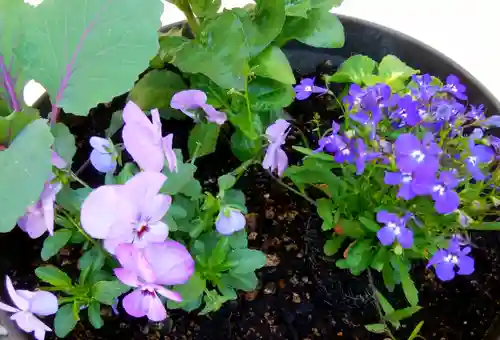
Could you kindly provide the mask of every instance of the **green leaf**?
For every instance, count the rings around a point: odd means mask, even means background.
[[[382,60],[379,65],[378,70],[378,74],[383,77],[385,83],[389,85],[395,91],[401,90],[405,88],[405,81],[412,75],[418,73],[418,70],[413,69],[407,65],[394,55],[386,55]]]
[[[236,181],[236,177],[230,174],[226,174],[222,176],[221,175],[218,179],[218,182],[219,190],[223,191],[231,188],[235,185]]]
[[[414,329],[410,335],[408,339],[408,340],[412,340],[417,339],[417,335],[418,336],[420,331],[424,324],[424,321],[420,321]]]
[[[101,317],[100,312],[100,306],[99,302],[95,301],[93,301],[89,304],[88,313],[88,317],[90,322],[94,328],[99,329],[104,325],[104,322]]]
[[[322,218],[323,222],[321,227],[323,231],[333,229],[334,225],[333,217],[334,209],[335,208],[331,200],[325,198],[321,198],[316,201],[316,206],[318,215]]]
[[[1,204],[0,213],[0,232],[9,232],[15,225],[17,220],[24,215],[26,207],[37,202],[42,191],[45,183],[50,177],[52,169],[51,158],[51,151],[50,147],[53,142],[53,138],[48,127],[44,119],[38,119],[27,126],[14,140],[10,147],[0,153],[0,167],[2,170],[2,175],[0,178],[0,200]]]
[[[364,326],[368,331],[377,334],[383,334],[388,331],[387,327],[385,324],[377,323],[375,324],[369,324]]]
[[[300,17],[307,18],[307,15],[308,11],[312,8],[311,5],[311,1],[309,0],[285,0],[285,11],[287,16],[296,16]]]
[[[132,162],[127,162],[123,167],[120,172],[115,178],[116,184],[124,184],[130,179],[138,173],[140,172],[140,171],[136,164]]]
[[[380,272],[383,270],[384,265],[385,265],[389,262],[388,253],[388,248],[386,247],[381,246],[378,250],[373,259],[370,266],[374,269]]]
[[[248,67],[247,60],[249,56],[246,39],[244,32],[243,26],[239,18],[232,11],[226,11],[219,15],[214,20],[206,20],[201,27],[201,32],[196,39],[182,45],[177,52],[175,59],[171,62],[183,72],[188,73],[200,73],[206,75],[218,85],[225,89],[229,89],[234,88],[239,90],[243,90],[246,76],[245,71]],[[231,44],[227,43],[229,40]]]
[[[222,275],[220,281],[225,285],[231,288],[244,290],[245,291],[252,291],[257,287],[258,281],[256,274],[253,272],[248,272],[250,273],[232,275],[230,274],[226,274]]]
[[[251,81],[248,87],[248,93],[252,108],[253,111],[270,111],[283,108],[288,106],[295,100],[295,93],[291,84],[284,84],[271,79],[258,77]]]
[[[326,79],[330,82],[345,83],[350,83],[352,82],[357,84],[362,85],[367,77],[373,75],[377,64],[374,60],[366,56],[362,55],[354,55],[343,62],[335,74],[334,74]]]
[[[324,251],[325,255],[330,256],[332,256],[336,254],[342,245],[342,244],[346,238],[343,236],[334,236],[333,238],[326,241],[324,247]]]
[[[18,112],[13,112],[6,116],[0,117],[0,145],[6,146],[10,144],[13,139],[28,125],[40,117],[39,112],[33,108],[25,107],[22,111]]]
[[[319,8],[329,10],[334,7],[338,7],[342,4],[343,0],[310,0],[312,9],[313,8]]]
[[[335,159],[332,155],[320,152],[315,153],[313,150],[306,148],[294,145],[292,148],[297,151],[310,157],[319,159],[327,161],[332,161]]]
[[[393,307],[385,297],[377,290],[375,292],[376,299],[377,297],[378,302],[381,306],[382,310],[383,310],[385,315],[387,315],[392,313],[396,310]]]
[[[347,253],[346,259],[348,264],[350,268],[354,268],[359,266],[362,261],[364,253],[369,251],[371,248],[371,240],[369,239],[366,239],[358,241],[351,246]]]
[[[93,189],[89,188],[72,189],[68,186],[64,186],[59,192],[56,197],[56,201],[58,205],[59,205],[70,212],[74,214],[79,214],[81,207],[83,202]]]
[[[93,285],[92,290],[92,297],[101,303],[111,306],[116,298],[123,294],[127,292],[131,289],[130,287],[125,285],[117,280],[112,281],[100,281]]]
[[[84,253],[80,258],[78,262],[78,268],[82,271],[88,268],[92,267],[92,271],[101,269],[104,265],[106,256],[103,250],[98,246],[94,246],[89,250]]]
[[[293,17],[287,17],[282,33],[277,39],[278,45],[282,45],[288,41],[294,39],[311,46],[319,48],[339,48],[343,46],[345,42],[344,31],[343,25],[335,14],[316,8],[309,11],[307,18]]]
[[[411,278],[409,272],[407,268],[399,257],[397,261],[398,265],[398,269],[401,282],[404,293],[408,301],[412,306],[416,306],[418,303],[418,291],[415,286],[414,282]]]
[[[196,157],[197,158],[207,155],[215,151],[220,130],[220,126],[214,123],[208,123],[198,122],[191,131],[188,142],[188,146],[190,157],[192,158]]]
[[[186,44],[190,42],[190,40],[182,36],[182,30],[178,31],[174,29],[171,29],[165,34],[160,35],[159,41],[160,47],[158,53],[158,58],[165,63],[171,63],[174,59],[178,51]],[[164,67],[163,62],[160,68]]]
[[[152,70],[139,80],[132,89],[129,95],[129,100],[131,100],[139,106],[142,110],[161,109],[170,108],[171,99],[175,93],[187,89],[186,85],[180,76],[173,72],[165,70]]]
[[[222,236],[224,237],[219,238],[219,239],[216,246],[212,252],[211,251],[211,255],[208,259],[208,265],[210,268],[214,268],[220,265],[225,262],[226,259],[229,251],[230,250],[228,237]]]
[[[221,6],[221,0],[190,0],[189,3],[193,12],[196,16],[201,18],[204,17],[211,16],[217,13],[219,9]]]
[[[56,287],[63,287],[67,288],[72,286],[72,282],[70,277],[65,273],[59,269],[54,266],[50,265],[39,267],[35,269],[35,274],[39,279]]]
[[[247,233],[245,229],[240,230],[234,233],[229,236],[229,242],[230,246],[234,249],[238,249],[247,248],[248,246],[248,237]]]
[[[338,223],[340,226],[342,230],[342,234],[350,237],[357,238],[358,238],[364,235],[365,233],[361,226],[361,223],[358,221],[353,221],[344,219],[340,219]]]
[[[41,253],[41,256],[44,261],[46,261],[58,253],[60,249],[66,245],[70,239],[72,234],[72,230],[62,229],[55,232],[52,236],[48,236],[44,241],[43,246]]]
[[[73,312],[73,304],[66,304],[59,308],[56,314],[54,321],[55,334],[59,337],[62,338],[66,337],[74,328],[78,321]]]
[[[26,26],[26,39],[15,52],[24,65],[27,75],[41,83],[47,90],[55,106],[63,108],[67,112],[79,115],[87,115],[89,109],[129,90],[139,74],[148,67],[149,61],[158,49],[158,15],[163,9],[163,4],[155,0],[147,0],[139,2],[135,0],[112,0],[108,1],[96,0],[68,0],[62,1],[48,0],[34,10],[28,12],[31,14],[23,18]]]
[[[401,309],[397,310],[389,314],[384,316],[385,319],[390,322],[398,322],[402,320],[410,317],[423,308],[419,306],[411,306]]]
[[[387,261],[384,265],[382,272],[383,276],[383,280],[385,285],[389,292],[393,292],[395,287],[394,273],[391,264]]]
[[[201,315],[205,315],[213,311],[216,311],[220,309],[224,303],[230,300],[231,300],[231,298],[227,296],[222,296],[218,294],[216,290],[208,290],[204,298],[205,306],[199,313]]]
[[[259,153],[262,147],[262,139],[258,138],[254,139],[249,138],[248,136],[239,129],[236,129],[231,138],[231,148],[233,153],[239,160],[243,162],[252,158]]]
[[[167,304],[168,308],[172,308],[174,309],[181,308],[189,312],[190,312],[197,308],[201,305],[202,299],[203,294],[206,287],[206,280],[202,279],[201,275],[196,271],[185,284],[180,285],[176,285],[172,290],[179,293],[183,299],[181,303],[178,303],[171,300],[168,300]]]
[[[244,194],[241,190],[231,189],[230,189],[225,192],[224,197],[222,201],[222,205],[225,206],[229,206],[233,208],[237,209],[245,213],[247,211],[245,203],[245,198]]]
[[[380,226],[374,221],[370,219],[363,217],[359,217],[359,220],[368,230],[376,233],[380,228]]]
[[[296,82],[292,69],[287,58],[280,48],[276,46],[269,46],[252,61],[251,66],[252,67],[251,71],[256,75],[266,78],[270,78],[285,84],[295,84]]]
[[[477,230],[490,231],[500,230],[500,222],[483,222],[479,224],[473,224],[469,225],[469,229]]]
[[[58,123],[52,127],[51,131],[54,137],[54,151],[68,164],[72,164],[72,160],[76,152],[75,138],[66,125],[62,123]]]
[[[229,253],[226,262],[229,263],[234,263],[233,267],[230,272],[236,276],[236,274],[245,274],[254,271],[263,267],[266,263],[266,258],[265,254],[260,251],[251,249],[235,249]]]
[[[123,111],[120,110],[113,113],[111,118],[109,127],[106,129],[105,134],[107,138],[109,138],[113,137],[116,132],[124,125],[123,116]]]
[[[170,172],[167,167],[164,171],[168,179],[165,182],[160,192],[170,195],[175,195],[182,191],[182,189],[195,177],[193,177],[196,170],[196,166],[192,164],[188,163],[180,163],[178,160],[177,168],[177,172]]]

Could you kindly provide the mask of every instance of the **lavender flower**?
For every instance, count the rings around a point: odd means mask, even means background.
[[[462,84],[461,84],[459,79],[456,75],[451,74],[447,77],[446,82],[446,83],[441,89],[441,91],[449,93],[453,95],[458,99],[463,100],[467,100],[467,96],[465,92],[466,91],[466,87]]]
[[[422,142],[415,136],[411,134],[401,134],[395,142],[396,163],[398,167],[402,172],[409,173],[416,171],[423,171],[428,172],[437,170],[439,166],[439,161],[438,156],[441,151],[433,140],[432,134],[428,134],[423,138]]]
[[[299,100],[304,100],[308,98],[314,93],[324,94],[328,92],[328,89],[314,85],[315,80],[314,76],[313,78],[305,78],[301,80],[300,84],[296,85],[294,88],[296,95],[296,99]]]
[[[123,307],[128,314],[135,317],[147,316],[150,320],[156,322],[164,320],[167,316],[165,308],[158,295],[180,303],[183,299],[179,293],[166,289],[163,285],[176,285],[186,283],[194,271],[195,263],[187,249],[181,244],[175,241],[167,241],[160,243],[153,243],[142,249],[137,249],[133,244],[120,244],[116,250],[116,256],[122,267],[114,270],[115,274],[120,281],[136,289],[123,298]]]
[[[439,249],[432,257],[426,267],[435,266],[436,273],[439,279],[443,281],[448,281],[453,279],[456,274],[461,275],[470,275],[474,270],[474,259],[468,255],[471,251],[471,247],[466,247],[460,250],[460,245],[457,239],[453,238],[449,243],[448,249]]]
[[[466,118],[470,119],[471,120],[483,120],[485,119],[484,110],[484,105],[474,106],[475,105],[470,105],[470,109],[466,114]]]
[[[484,180],[486,177],[482,171],[480,167],[483,163],[488,163],[493,159],[494,155],[492,148],[484,145],[476,145],[473,138],[469,138],[469,156],[465,160],[466,168],[475,180],[480,181]]]
[[[171,196],[158,193],[166,180],[166,176],[156,172],[140,172],[122,185],[104,185],[91,192],[82,204],[81,215],[81,224],[85,231],[91,236],[98,239],[104,239],[104,246],[113,255],[117,246],[122,243],[132,243],[139,248],[143,248],[150,243],[161,242],[167,239],[169,230],[167,225],[161,220],[167,212],[171,203]]]
[[[220,234],[225,235],[230,235],[237,231],[242,230],[246,224],[246,220],[244,215],[238,210],[227,207],[220,210],[219,214],[216,220],[216,229]]]
[[[377,214],[377,221],[386,225],[379,230],[378,229],[377,236],[382,245],[387,246],[392,245],[396,239],[403,248],[411,248],[413,241],[413,232],[405,226],[406,222],[405,218],[401,218],[395,214],[384,211],[379,211]]]
[[[366,162],[369,162],[379,157],[380,153],[379,152],[375,152],[367,151],[366,146],[363,140],[359,138],[357,139],[356,140],[356,150],[357,156],[356,161],[357,175],[361,175],[364,171],[365,170]]]
[[[34,315],[37,315],[45,316],[55,314],[58,309],[58,304],[57,297],[51,293],[43,291],[37,291],[33,292],[25,290],[15,290],[13,286],[10,278],[6,275],[6,287],[9,295],[16,308],[0,302],[0,309],[14,314],[9,318],[16,323],[18,327],[27,333],[34,332],[34,337],[38,340],[45,340],[45,333],[52,330]]]
[[[122,133],[125,148],[137,163],[143,170],[149,171],[162,172],[166,159],[170,171],[176,171],[177,167],[176,155],[172,149],[172,141],[173,137],[172,133],[162,138],[162,126],[158,110],[152,110],[152,123],[146,116],[142,110],[133,102],[129,101],[123,111],[123,117],[125,124]]]
[[[172,98],[171,103],[171,107],[179,110],[196,121],[200,121],[200,111],[204,112],[208,122],[212,122],[220,125],[224,124],[227,119],[226,113],[218,111],[211,105],[207,103],[207,95],[203,91],[197,90],[186,90],[176,93]]]
[[[93,166],[99,171],[105,173],[111,172],[112,174],[116,168],[118,155],[116,150],[114,146],[110,140],[95,136],[92,136],[89,141],[93,149],[90,155],[90,160]]]
[[[262,165],[264,169],[267,169],[272,172],[277,171],[278,176],[282,176],[285,170],[288,165],[288,158],[285,152],[280,147],[285,144],[286,138],[290,130],[289,129],[290,125],[287,121],[282,119],[278,119],[275,123],[269,126],[266,130],[266,135],[269,142],[270,143],[267,149]]]

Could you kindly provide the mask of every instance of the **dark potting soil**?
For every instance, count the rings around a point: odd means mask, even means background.
[[[328,235],[320,230],[321,222],[308,202],[283,188],[257,165],[246,172],[237,185],[246,194],[248,207],[247,226],[250,247],[264,251],[268,260],[266,266],[258,272],[259,286],[254,292],[241,292],[237,300],[229,302],[218,311],[204,317],[177,310],[169,310],[169,318],[162,323],[150,323],[145,319],[135,319],[122,312],[119,317],[113,315],[110,307],[102,306],[101,313],[106,325],[96,331],[86,319],[86,312],[81,312],[82,319],[67,339],[168,339],[173,340],[202,339],[282,339],[290,340],[323,339],[383,339],[383,336],[369,333],[362,325],[380,322],[366,274],[355,277],[348,271],[337,269],[334,263],[343,253],[329,259],[323,253],[323,245]],[[482,339],[500,309],[500,239],[498,233],[488,232],[473,235],[476,270],[472,275],[458,278],[448,283],[441,283],[423,263],[412,268],[412,275],[420,292],[421,312],[403,322],[404,326],[396,335],[398,339],[406,339],[418,321],[425,320],[422,335],[427,339]],[[0,234],[0,272],[10,275],[18,289],[33,289],[39,287],[39,281],[34,274],[34,269],[44,263],[39,256],[44,237],[34,241],[17,228],[9,234]],[[112,112],[123,107],[125,97],[121,96],[108,105],[100,105],[86,118],[63,116],[63,120],[77,136],[78,153],[75,157],[75,170],[87,160],[90,150],[87,139],[93,135],[104,135]],[[197,160],[197,175],[206,190],[214,190],[217,177],[237,167],[240,163],[231,153],[224,130],[215,153]],[[318,97],[295,103],[287,110],[295,122],[315,144],[312,121],[315,112],[320,115],[323,129],[329,128],[333,116],[330,109],[334,102],[325,97]],[[76,261],[81,254],[80,246],[67,246],[51,261],[74,277],[78,276]],[[163,121],[164,131],[175,133],[174,146],[184,149],[192,122],[186,121]],[[408,306],[400,287],[393,293],[386,292],[378,273],[374,272],[375,284],[397,309]],[[103,183],[103,178],[89,165],[79,175],[95,187]],[[301,159],[291,148],[301,136],[291,133],[286,149],[293,164]],[[2,301],[11,303],[1,281]],[[53,320],[49,317],[45,321],[51,326]],[[55,339],[54,334],[49,334],[47,339]]]

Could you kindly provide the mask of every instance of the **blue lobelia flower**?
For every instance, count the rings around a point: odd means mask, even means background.
[[[458,99],[463,100],[467,100],[466,89],[464,85],[460,83],[460,81],[458,77],[452,74],[451,74],[447,77],[446,82],[446,83],[441,89],[441,91],[449,93],[453,95]]]
[[[429,188],[432,184],[432,181],[435,175],[436,169],[428,168],[423,167],[419,172],[385,172],[384,183],[388,185],[399,185],[399,190],[397,196],[398,198],[402,198],[405,200],[410,200],[423,192],[427,193],[429,190],[422,190],[423,187]]]
[[[359,138],[357,138],[355,142],[356,158],[356,163],[357,175],[361,175],[364,171],[365,170],[366,162],[369,162],[377,158],[381,155],[379,152],[374,152],[367,150],[366,146],[363,140]]]
[[[426,103],[430,101],[430,100],[439,89],[440,88],[434,85],[431,85],[432,81],[432,77],[428,74],[424,74],[422,75],[412,75],[412,80],[416,83],[417,87],[411,89],[413,96],[422,101]]]
[[[420,182],[418,178],[413,188],[418,195],[424,195],[428,194],[431,195],[435,203],[435,208],[438,213],[443,214],[447,214],[456,210],[460,204],[460,198],[456,191],[452,189],[457,187],[460,181],[456,176],[456,171],[441,171],[439,174],[439,179],[430,182],[428,181]]]
[[[457,238],[452,238],[449,243],[448,249],[440,249],[435,253],[427,264],[427,268],[435,266],[436,274],[440,280],[445,281],[452,280],[456,274],[461,275],[469,275],[474,272],[474,259],[468,255],[471,251],[471,247],[465,247],[461,249],[460,244]]]
[[[495,155],[491,147],[484,145],[476,145],[474,141],[475,138],[469,138],[469,154],[465,160],[466,168],[475,180],[480,181],[484,180],[486,177],[482,171],[480,167],[482,164],[487,163],[491,161]]]
[[[418,106],[418,102],[414,101],[411,96],[407,95],[397,99],[397,109],[391,112],[389,118],[395,122],[397,122],[397,127],[410,126],[414,126],[418,124],[422,119],[419,114],[417,110]]]
[[[338,133],[340,129],[340,125],[333,121],[332,124],[332,130],[331,134],[323,137],[318,141],[319,147],[313,152],[321,152],[326,150],[327,152],[332,153],[336,152],[339,148],[339,146],[343,145],[344,143],[341,136]]]
[[[485,119],[484,110],[484,105],[474,106],[475,105],[470,105],[470,109],[469,110],[466,114],[466,118],[473,120],[483,120]]]
[[[324,94],[328,92],[328,89],[314,85],[315,80],[314,76],[313,78],[305,78],[301,80],[300,84],[296,85],[294,88],[296,95],[296,99],[299,100],[304,100],[308,98],[314,93]]]
[[[379,211],[377,214],[377,221],[386,225],[377,231],[377,237],[383,246],[387,246],[392,245],[396,239],[403,248],[411,248],[413,241],[413,232],[406,227],[406,219],[402,218],[395,214],[384,211]]]
[[[417,137],[412,134],[407,133],[399,135],[395,143],[396,164],[401,171],[406,173],[419,172],[421,168],[423,172],[429,172],[429,170],[437,171],[439,164],[439,154],[442,152],[435,142],[431,133],[427,133],[421,142]]]
[[[349,162],[347,163],[352,163],[354,162],[356,158],[356,154],[354,148],[354,144],[353,140],[350,139],[345,136],[341,136],[339,143],[338,148],[335,153],[334,158],[336,162],[340,163]]]

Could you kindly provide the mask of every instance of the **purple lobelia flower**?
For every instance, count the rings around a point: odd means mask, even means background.
[[[429,169],[431,171],[423,171],[426,170],[425,168],[418,172],[385,172],[384,183],[388,185],[399,185],[399,190],[397,196],[406,200],[410,200],[418,195],[418,191],[419,192],[423,190],[417,190],[417,186],[420,187],[424,186],[429,188],[435,175],[435,170]]]
[[[374,86],[368,87],[364,89],[356,84],[352,84],[349,89],[349,93],[345,99],[349,105],[349,109],[356,109],[357,111],[361,110],[368,111],[380,111],[381,108],[391,106],[394,104],[391,97],[391,90],[389,86],[385,84],[378,84]]]
[[[436,274],[440,280],[445,281],[452,280],[456,274],[461,275],[470,275],[474,270],[474,259],[468,255],[471,251],[471,247],[466,247],[461,250],[460,244],[457,239],[453,238],[449,243],[448,249],[440,249],[435,253],[427,264],[427,269],[431,266],[435,266]]]
[[[129,101],[123,111],[123,117],[125,124],[122,132],[122,136],[125,148],[141,168],[146,171],[153,171],[160,172],[163,170],[166,159],[170,171],[176,171],[177,167],[177,163],[176,156],[172,148],[172,141],[173,137],[172,133],[162,138],[162,126],[158,110],[151,110],[152,120],[151,122],[141,109],[133,102]]]
[[[207,95],[203,91],[197,90],[185,90],[175,94],[171,100],[171,107],[179,110],[196,121],[201,120],[201,113],[203,111],[208,122],[212,122],[220,125],[224,124],[227,119],[226,114],[217,110],[211,105],[207,103]]]
[[[414,126],[418,124],[422,119],[419,114],[417,110],[418,102],[414,101],[411,96],[407,95],[398,99],[397,104],[397,109],[391,112],[389,116],[390,119],[396,122],[398,122],[397,127],[409,126]]]
[[[14,321],[20,329],[27,333],[34,332],[34,337],[38,340],[45,340],[45,333],[52,330],[35,316],[36,315],[45,316],[55,314],[58,309],[58,303],[57,298],[53,293],[42,291],[37,291],[33,292],[25,290],[15,290],[11,280],[7,275],[6,278],[6,288],[11,299],[16,307],[11,306],[0,302],[0,309],[14,314],[9,318]]]
[[[446,83],[441,89],[441,91],[449,93],[453,95],[458,99],[463,100],[467,100],[467,96],[465,92],[466,91],[466,87],[462,84],[461,84],[459,79],[456,75],[451,74],[447,77],[446,82]]]
[[[277,171],[278,176],[282,176],[285,170],[288,165],[288,158],[286,154],[282,149],[281,146],[285,144],[286,138],[290,130],[290,123],[283,119],[279,119],[275,122],[266,129],[266,135],[268,140],[270,144],[267,148],[266,153],[262,165],[264,169],[267,169],[272,172]]]
[[[500,160],[500,138],[493,136],[489,135],[487,140],[493,149],[495,154],[495,160]]]
[[[386,225],[377,231],[377,237],[383,246],[387,246],[392,245],[396,239],[403,248],[411,248],[413,241],[413,232],[406,227],[406,222],[405,218],[400,217],[395,214],[384,211],[379,211],[377,214],[377,221]]]
[[[421,101],[428,102],[440,88],[431,84],[432,82],[432,77],[428,74],[424,74],[422,75],[412,75],[412,80],[416,83],[417,87],[411,89],[413,96],[417,97]]]
[[[100,137],[92,136],[89,141],[93,149],[90,155],[90,160],[93,166],[99,171],[105,173],[111,172],[112,173],[115,171],[117,163],[118,155],[116,150],[114,146],[110,140]]]
[[[500,115],[495,115],[488,117],[485,121],[481,123],[481,126],[488,127],[500,127]]]
[[[490,162],[494,158],[494,153],[491,147],[483,145],[476,145],[473,138],[469,138],[469,156],[465,160],[466,168],[475,180],[480,181],[484,180],[486,177],[482,171],[480,167],[482,164]]]
[[[167,316],[166,310],[158,294],[176,302],[182,302],[182,297],[179,293],[166,289],[163,285],[176,285],[186,283],[194,271],[195,263],[185,246],[175,241],[171,240],[159,243],[152,243],[140,250],[131,244],[120,244],[116,250],[116,256],[122,267],[114,270],[115,274],[120,281],[136,289],[124,297],[122,303],[125,310],[129,315],[139,318],[145,316],[152,321],[156,322],[164,320]]]
[[[423,193],[416,189],[419,194],[430,194],[435,202],[435,208],[438,213],[443,214],[447,214],[456,210],[460,204],[460,199],[458,193],[452,189],[457,187],[460,181],[456,176],[455,171],[441,171],[439,174],[439,179],[435,181],[431,185],[425,184],[421,186],[417,185],[416,188],[426,188]]]
[[[327,152],[332,153],[336,152],[340,146],[344,145],[342,138],[338,133],[340,129],[340,125],[333,121],[332,124],[332,130],[331,134],[323,137],[318,142],[319,147],[313,152],[322,152],[326,150]]]
[[[300,84],[294,86],[294,88],[296,95],[296,99],[299,100],[304,100],[308,98],[314,93],[324,94],[328,92],[328,89],[317,86],[314,85],[315,80],[314,76],[313,78],[305,78],[301,80]]]
[[[357,175],[361,175],[364,171],[365,170],[366,162],[369,162],[379,157],[380,156],[380,152],[373,152],[366,149],[366,146],[363,140],[359,138],[357,138],[355,142],[356,146],[356,161]]]
[[[402,172],[409,173],[414,171],[421,172],[419,171],[426,172],[437,171],[439,164],[439,159],[438,157],[441,151],[435,142],[431,133],[427,133],[421,141],[414,135],[408,133],[399,135],[395,143],[396,163],[398,167]]]
[[[466,114],[466,118],[470,119],[471,120],[483,120],[485,119],[484,110],[484,104],[483,106],[482,104],[478,106],[470,105],[470,109],[469,110]]]
[[[53,174],[45,184],[39,199],[36,203],[28,207],[24,216],[21,217],[17,222],[18,226],[32,238],[34,239],[39,237],[47,231],[52,235],[54,227],[54,201],[55,203],[57,193],[61,190],[62,185]],[[52,163],[56,168],[61,169],[67,166],[66,162],[54,152],[52,152]]]
[[[244,215],[238,210],[226,207],[221,209],[218,216],[216,220],[216,229],[220,234],[225,235],[230,235],[237,231],[242,230],[246,224],[246,220]]]
[[[113,255],[117,246],[122,243],[132,243],[139,248],[145,247],[150,243],[161,242],[167,239],[169,230],[167,225],[162,220],[171,205],[171,196],[158,193],[166,180],[166,176],[156,172],[140,172],[122,185],[104,185],[92,191],[82,204],[81,215],[81,224],[85,231],[91,236],[98,239],[104,239],[104,246]]]
[[[351,163],[355,162],[356,158],[356,152],[354,144],[354,141],[345,136],[341,136],[339,140],[338,148],[335,153],[334,156],[335,161],[339,163],[345,163],[343,162]]]

